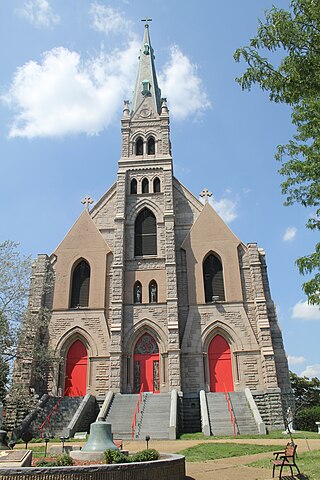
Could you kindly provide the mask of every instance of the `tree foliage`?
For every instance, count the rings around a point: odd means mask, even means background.
[[[296,132],[287,144],[278,146],[276,158],[283,163],[279,171],[286,178],[282,184],[282,191],[286,196],[286,205],[298,203],[313,210],[306,226],[313,230],[320,230],[320,61],[320,0],[291,0],[289,11],[275,7],[265,13],[264,21],[259,20],[257,35],[250,40],[249,46],[237,49],[234,55],[236,61],[244,60],[249,65],[242,77],[236,79],[243,89],[251,90],[252,85],[257,84],[263,90],[269,92],[269,100],[288,104],[292,110],[292,124],[296,127]],[[303,284],[303,288],[311,304],[320,304],[320,242],[315,245],[315,252],[300,258],[296,262],[301,274],[313,274],[312,278]]]
[[[290,371],[290,381],[293,392],[295,397],[296,407],[297,410],[303,408],[309,407],[320,406],[320,381],[317,377],[310,379],[306,377],[300,377],[296,374]]]
[[[18,244],[8,240],[0,244],[0,402],[4,397],[8,380],[10,361],[15,357],[19,329],[22,319],[26,304],[26,300],[28,293],[31,268],[31,262],[30,258],[21,256],[18,250]]]

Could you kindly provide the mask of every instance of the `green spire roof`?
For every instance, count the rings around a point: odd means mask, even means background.
[[[160,113],[161,107],[161,92],[158,86],[154,60],[154,56],[149,33],[149,26],[147,22],[145,25],[144,35],[141,50],[140,49],[139,65],[136,84],[133,98],[132,109],[133,113],[136,112],[146,96],[151,100],[152,110],[155,112]]]

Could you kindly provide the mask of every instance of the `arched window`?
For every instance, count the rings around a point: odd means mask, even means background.
[[[160,180],[157,176],[153,181],[153,192],[156,193],[160,192]]]
[[[156,219],[153,213],[149,209],[145,208],[139,213],[136,219],[135,224],[135,246],[134,248],[135,256],[150,255],[157,255],[157,232]]]
[[[147,178],[144,178],[142,181],[142,193],[149,193],[149,182]]]
[[[153,280],[152,280],[149,285],[149,303],[157,303],[158,299],[158,292],[157,283]]]
[[[142,157],[143,153],[143,141],[141,137],[139,137],[136,142],[135,148],[136,152],[135,150],[136,155],[141,155]]]
[[[134,303],[142,303],[142,287],[140,282],[138,280],[134,285]]]
[[[203,266],[204,287],[205,293],[205,300],[207,304],[213,301],[224,301],[225,299],[223,272],[222,264],[218,256],[213,254],[209,254],[204,261]]]
[[[85,260],[81,260],[74,269],[72,276],[72,282],[71,295],[70,308],[88,307],[89,303],[90,272],[90,266]]]
[[[154,155],[155,153],[155,141],[153,137],[150,137],[147,144],[147,154],[150,155]]]
[[[133,194],[137,194],[137,181],[136,179],[132,179],[131,181],[130,188],[130,193]]]

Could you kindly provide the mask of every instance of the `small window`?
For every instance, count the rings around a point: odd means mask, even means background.
[[[153,192],[156,193],[160,192],[160,179],[157,177],[156,177],[153,182]]]
[[[225,301],[224,283],[223,274],[223,269],[222,264],[220,260],[217,255],[213,254],[209,254],[203,263],[203,275],[204,279],[205,299],[205,303],[210,303],[214,301]]]
[[[136,155],[143,155],[143,141],[141,137],[139,137],[136,142],[136,146],[135,150]]]
[[[147,151],[148,155],[154,155],[155,153],[155,141],[153,137],[150,137],[147,144]]]
[[[140,282],[138,280],[134,285],[134,303],[142,303],[142,286]]]
[[[88,307],[89,303],[89,297],[90,275],[90,266],[84,259],[78,263],[74,269],[72,276],[71,295],[70,308],[75,308]]]
[[[149,193],[149,182],[147,178],[144,178],[142,182],[142,193]]]
[[[149,95],[150,93],[150,88],[151,86],[149,80],[143,80],[142,83],[142,94],[145,95]]]
[[[137,194],[137,181],[136,179],[132,179],[131,181],[130,188],[130,193],[133,194]]]
[[[153,280],[152,280],[149,285],[149,303],[157,303],[158,299],[158,292],[157,283]]]

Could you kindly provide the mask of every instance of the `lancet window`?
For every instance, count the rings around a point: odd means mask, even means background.
[[[81,260],[75,267],[73,271],[72,277],[71,288],[71,293],[70,308],[88,307],[89,303],[90,272],[90,266],[85,260]]]
[[[154,215],[148,208],[144,208],[138,215],[135,222],[135,243],[134,250],[135,256],[152,255],[157,255],[157,230],[156,219]]]
[[[215,254],[211,253],[205,259],[203,263],[203,269],[204,287],[205,299],[206,303],[217,301],[225,301],[224,281],[223,276],[223,269],[221,261],[219,257]]]

